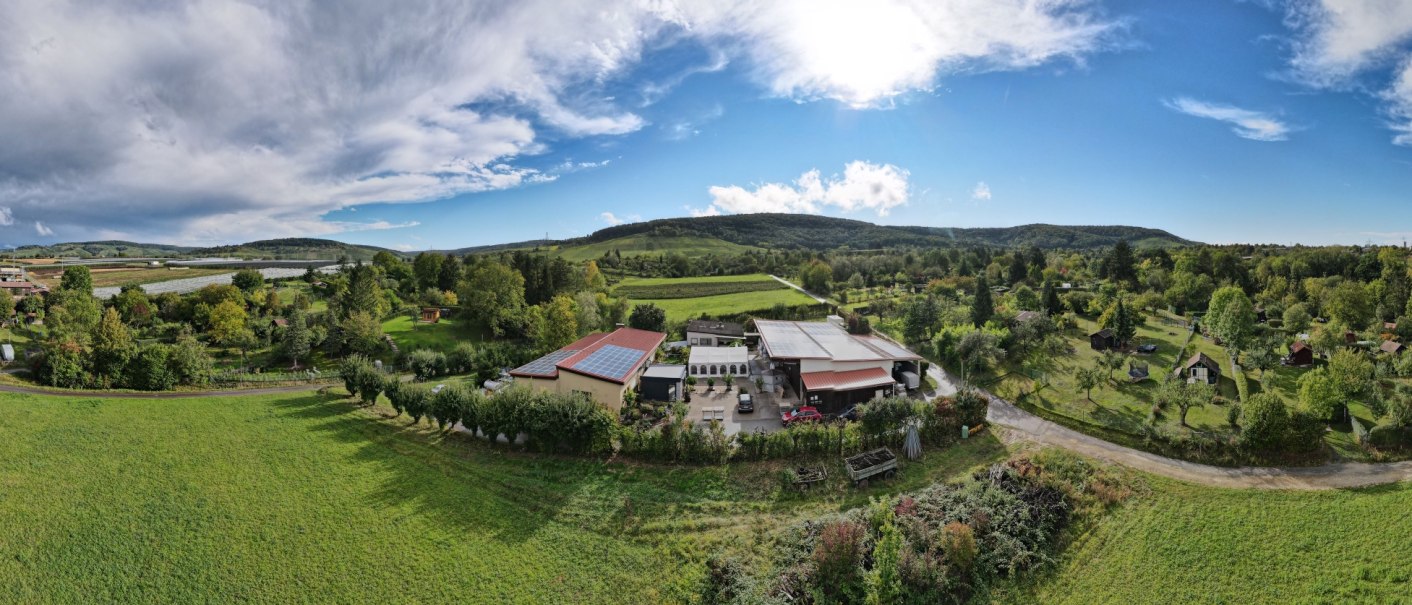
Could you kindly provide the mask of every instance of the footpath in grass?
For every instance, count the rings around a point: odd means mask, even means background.
[[[1242,491],[1204,488],[1152,477],[1152,493],[1113,510],[1074,542],[1053,572],[999,597],[996,602],[1075,604],[1104,603],[1146,604],[1193,603],[1405,603],[1412,599],[1412,558],[1407,555],[1412,539],[1412,483],[1365,489],[1316,492]]]
[[[173,400],[128,400],[0,395],[0,592],[8,602],[406,602],[578,603],[683,602],[696,590],[708,555],[724,548],[749,560],[782,528],[800,519],[865,504],[868,497],[955,478],[1006,455],[1005,446],[984,435],[906,466],[897,481],[860,492],[838,480],[803,497],[781,489],[781,463],[702,468],[653,466],[509,453],[456,433],[447,435],[351,406],[337,396],[299,395]]]

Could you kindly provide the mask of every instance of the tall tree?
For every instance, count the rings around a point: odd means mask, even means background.
[[[417,291],[439,288],[439,278],[444,256],[428,252],[420,252],[413,261],[413,271],[416,283]]]
[[[108,307],[99,323],[94,329],[91,340],[94,372],[105,384],[116,385],[124,384],[124,371],[136,351],[136,346],[129,331],[116,310]]]
[[[664,310],[654,304],[648,303],[634,306],[628,319],[628,325],[633,328],[659,332],[665,331],[666,316]]]
[[[982,326],[994,316],[994,304],[991,292],[986,277],[982,275],[977,278],[975,286],[976,290],[971,307],[970,318],[974,326],[978,328]]]
[[[377,278],[377,273],[372,266],[358,264],[348,270],[348,289],[343,298],[343,315],[347,317],[357,312],[363,312],[375,319],[383,317],[387,311],[387,302]]]
[[[79,265],[67,267],[62,276],[59,288],[63,290],[80,292],[91,295],[93,291],[93,282],[91,273],[88,267]]]
[[[1120,295],[1116,302],[1113,327],[1115,335],[1120,346],[1126,346],[1137,336],[1138,318],[1127,306]]]
[[[1235,351],[1244,348],[1253,332],[1256,318],[1252,303],[1242,290],[1235,286],[1227,286],[1216,291],[1212,296],[1205,322],[1215,336],[1221,339],[1228,350]]]
[[[496,336],[502,336],[515,324],[525,306],[525,279],[520,273],[510,267],[498,262],[484,262],[477,265],[458,294],[461,305],[471,316],[485,323]]]
[[[283,331],[280,344],[283,355],[292,362],[294,368],[297,369],[301,360],[311,352],[311,334],[305,315],[302,311],[296,311],[288,320],[288,325]]]
[[[1052,316],[1057,315],[1063,312],[1064,306],[1058,294],[1057,289],[1052,281],[1045,281],[1041,296],[1042,305],[1046,314]]]
[[[1105,257],[1100,267],[1105,277],[1115,282],[1124,284],[1135,285],[1137,280],[1136,264],[1132,247],[1124,240],[1120,240],[1109,252]]]
[[[247,294],[254,292],[262,286],[264,282],[264,277],[257,269],[241,269],[232,276],[232,284],[243,292]]]
[[[437,280],[437,287],[441,290],[447,292],[455,292],[458,288],[463,275],[463,266],[460,260],[455,256],[451,254],[447,254],[441,264]]]
[[[555,297],[545,305],[544,316],[544,324],[540,334],[540,340],[541,348],[548,350],[558,349],[574,341],[578,335],[578,326],[575,302],[569,296],[561,294]]]

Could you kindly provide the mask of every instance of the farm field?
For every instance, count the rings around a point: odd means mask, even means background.
[[[598,242],[556,249],[550,253],[571,261],[580,262],[600,258],[605,254],[616,252],[624,256],[660,255],[670,252],[690,257],[699,257],[713,254],[722,255],[733,255],[759,249],[713,238],[700,236],[664,236],[640,234]]]
[[[445,435],[350,406],[338,397],[307,394],[171,401],[0,396],[5,411],[0,428],[0,592],[15,602],[200,602],[218,594],[224,602],[682,602],[694,592],[708,554],[724,547],[744,556],[763,551],[770,533],[803,518],[867,504],[868,497],[954,479],[1007,454],[997,439],[984,435],[905,466],[896,481],[867,490],[846,489],[839,480],[803,496],[780,490],[780,463],[705,468],[648,466],[509,453],[457,434]]]
[[[815,304],[813,299],[763,274],[736,276],[719,276],[692,278],[626,278],[615,286],[614,293],[628,296],[630,304],[655,304],[665,310],[669,321],[682,321],[706,315],[717,316],[768,309],[778,304],[790,306]],[[633,295],[646,295],[639,298]]]
[[[201,269],[211,272],[203,275],[187,275],[185,271],[194,271],[198,269],[187,269],[173,272],[171,278],[142,284],[143,291],[150,295],[172,292],[182,294],[193,292],[211,284],[230,284],[235,272],[228,269]],[[297,277],[305,273],[305,269],[287,268],[261,268],[257,270],[267,279],[279,279]],[[94,287],[94,296],[101,298],[108,298],[121,292],[119,287]]]
[[[1407,545],[1412,543],[1412,520],[1405,513],[1412,505],[1412,483],[1366,489],[1311,492],[1240,491],[1204,488],[1152,477],[1150,493],[1112,511],[1071,545],[1052,574],[998,596],[996,602],[1076,604],[1102,603],[1151,604],[1184,603],[1406,603],[1412,594],[1412,559],[1407,556]]]
[[[229,269],[200,268],[196,267],[181,269],[141,267],[128,267],[119,269],[97,268],[90,269],[94,287],[118,287],[136,284],[140,285],[185,278],[196,278],[225,273],[231,273]],[[62,272],[48,273],[35,273],[36,279],[52,288],[57,288],[61,280]]]

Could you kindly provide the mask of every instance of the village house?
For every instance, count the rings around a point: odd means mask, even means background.
[[[733,342],[743,342],[745,337],[744,327],[740,324],[736,323],[708,320],[692,320],[687,322],[685,331],[688,345],[693,347],[698,346],[712,347],[724,346]]]
[[[532,389],[563,394],[582,393],[615,412],[622,408],[624,392],[638,387],[640,378],[666,337],[664,333],[627,328],[619,328],[613,332],[592,334],[511,371],[516,383],[528,385]]]
[[[1207,384],[1215,384],[1219,381],[1221,373],[1219,364],[1204,353],[1198,353],[1193,356],[1177,370],[1175,374],[1177,378],[1192,383],[1203,382]]]

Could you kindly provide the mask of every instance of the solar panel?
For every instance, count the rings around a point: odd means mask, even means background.
[[[557,364],[576,353],[578,351],[566,350],[558,350],[550,353],[527,364],[516,369],[515,372],[536,375],[551,375],[555,373]]]
[[[644,351],[613,345],[605,345],[574,364],[571,368],[577,371],[610,378],[621,378],[626,376],[637,363],[645,355]]]

